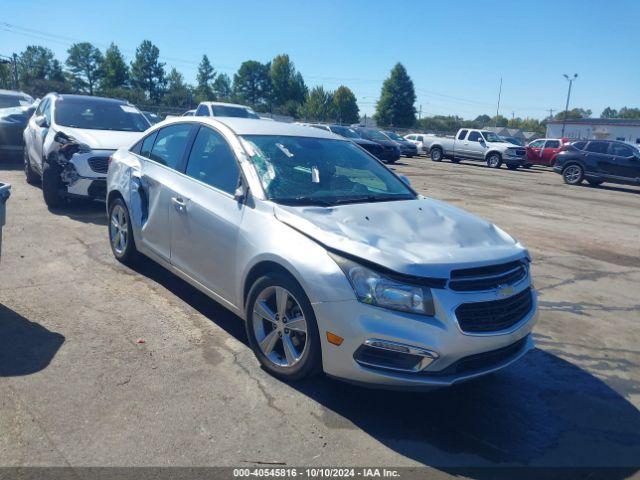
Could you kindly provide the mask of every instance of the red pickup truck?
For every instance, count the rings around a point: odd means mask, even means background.
[[[526,146],[526,163],[525,167],[529,167],[533,165],[553,166],[555,162],[556,156],[560,151],[562,146],[571,140],[568,138],[554,139],[548,138],[544,138],[533,141]]]

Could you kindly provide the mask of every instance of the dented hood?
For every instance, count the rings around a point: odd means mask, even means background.
[[[415,200],[343,205],[329,208],[310,206],[275,206],[275,215],[279,220],[330,248],[362,258],[401,273],[420,276],[447,278],[452,269],[506,262],[528,255],[526,249],[514,239],[494,225],[462,210],[442,202],[426,198]]]
[[[77,141],[88,146],[92,149],[101,150],[116,150],[122,147],[128,147],[134,144],[137,140],[141,138],[144,132],[101,130],[83,129],[68,127],[64,127],[59,129],[66,134],[72,137]]]

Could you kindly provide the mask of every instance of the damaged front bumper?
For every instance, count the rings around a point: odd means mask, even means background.
[[[106,180],[110,155],[115,151],[112,150],[85,150],[72,154],[68,159],[62,154],[59,155],[60,159],[59,162],[62,168],[61,177],[62,183],[65,189],[64,195],[71,197],[80,197],[100,200],[104,200],[106,195]]]

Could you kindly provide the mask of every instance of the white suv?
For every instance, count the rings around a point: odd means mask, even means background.
[[[256,119],[260,119],[259,115],[251,108],[245,105],[217,102],[201,102],[195,111],[195,116],[230,117]]]
[[[71,95],[50,93],[43,98],[23,133],[25,142],[24,159],[25,174],[29,183],[34,183],[41,179],[44,199],[49,207],[59,206],[69,197],[104,199],[106,188],[106,177],[110,155],[119,148],[133,144],[151,124],[135,106],[125,101],[91,96]]]

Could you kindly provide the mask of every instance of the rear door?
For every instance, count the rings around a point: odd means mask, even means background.
[[[637,155],[637,151],[630,146],[615,142],[612,142],[609,147],[609,152],[612,158],[613,165],[612,170],[616,176],[640,183],[640,160]]]
[[[555,157],[559,151],[561,146],[561,140],[550,139],[546,141],[542,151],[541,160],[544,165],[552,165],[555,160]]]
[[[542,138],[541,140],[537,140],[530,143],[526,148],[526,152],[527,160],[532,163],[537,164],[541,163],[542,154],[542,150],[546,141]]]
[[[186,148],[193,130],[197,127],[193,123],[185,122],[170,125],[147,137],[141,148],[141,156],[146,157],[142,162],[140,177],[132,180],[139,183],[141,227],[141,241],[144,246],[167,261],[171,259],[171,244],[170,213],[175,195],[175,186],[180,175],[178,171],[183,167]]]
[[[51,98],[49,97],[44,99],[38,107],[36,111],[29,121],[29,129],[31,133],[31,143],[29,152],[32,164],[38,170],[42,173],[44,143],[51,124]],[[35,119],[38,116],[44,116],[46,120],[46,124],[42,127],[36,124]]]
[[[174,196],[178,201],[173,204],[171,210],[171,261],[182,271],[230,303],[235,299],[236,279],[236,250],[238,233],[245,205],[238,201],[234,196],[240,177],[240,168],[232,149],[221,133],[208,126],[201,125],[190,149],[184,175],[180,175],[173,187],[175,191]]]
[[[615,164],[612,156],[608,154],[609,142],[601,141],[589,141],[585,148],[585,157],[587,161],[587,172],[595,165],[596,171],[593,173],[597,173],[609,176],[614,175],[615,177]]]
[[[453,143],[452,143],[454,148],[454,152],[456,156],[464,157],[468,156],[468,143],[466,139],[468,131],[467,128],[459,131]],[[446,153],[451,153],[450,151]]]

